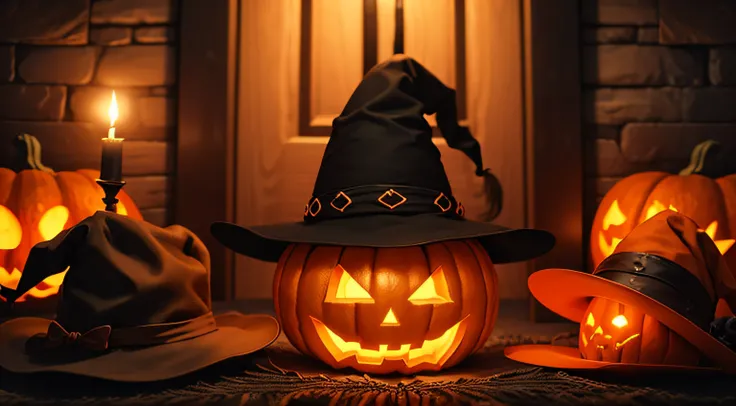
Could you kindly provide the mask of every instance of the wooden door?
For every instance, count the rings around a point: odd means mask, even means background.
[[[386,60],[393,51],[395,0],[248,0],[242,2],[240,26],[236,171],[236,222],[251,225],[301,220],[305,203],[310,196],[333,118],[337,116],[363,76],[366,62]],[[457,88],[460,98],[460,113],[482,145],[484,162],[499,177],[504,189],[504,208],[496,223],[513,227],[524,227],[526,203],[524,179],[522,57],[520,0],[404,0],[405,30],[405,53],[417,59],[449,86]],[[454,193],[463,202],[468,218],[479,218],[486,204],[481,179],[475,176],[473,163],[463,154],[449,148],[441,137],[436,138]],[[274,265],[238,256],[233,276],[236,298],[270,298]],[[526,298],[526,264],[498,265],[501,298]],[[374,10],[373,24],[364,12]]]

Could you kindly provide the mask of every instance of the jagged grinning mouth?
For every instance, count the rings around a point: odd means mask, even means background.
[[[587,347],[589,342],[592,342],[593,338],[597,335],[601,335],[607,340],[611,341],[613,336],[607,335],[603,335],[596,331],[591,335],[589,339],[585,337],[585,335],[581,336],[584,346]],[[636,333],[627,338],[621,342],[615,342],[615,350],[617,351],[623,347],[626,344],[632,340],[639,337],[641,334]],[[604,350],[608,348],[608,344],[601,345],[596,343],[596,349]]]
[[[413,367],[427,362],[441,367],[457,349],[464,336],[467,326],[467,316],[459,322],[445,331],[440,337],[430,340],[425,340],[420,348],[411,348],[411,344],[402,344],[399,349],[388,350],[388,345],[379,345],[379,350],[363,349],[359,342],[348,342],[330,329],[322,321],[310,316],[317,332],[322,342],[333,357],[339,362],[354,355],[358,364],[369,365],[380,365],[386,360],[403,360],[407,367]]]

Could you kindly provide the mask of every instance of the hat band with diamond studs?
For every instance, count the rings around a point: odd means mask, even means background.
[[[402,215],[425,214],[438,214],[453,218],[464,218],[465,210],[462,204],[454,198],[451,194],[423,188],[397,185],[370,185],[366,186],[355,187],[311,197],[304,208],[304,221],[309,222],[374,214],[398,214]]]

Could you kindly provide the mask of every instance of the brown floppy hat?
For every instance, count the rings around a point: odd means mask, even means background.
[[[30,318],[15,318],[0,324],[0,367],[15,373],[60,372],[81,375],[115,381],[140,382],[163,380],[183,375],[231,358],[245,355],[266,347],[276,339],[280,331],[277,321],[269,315],[245,315],[235,312],[214,316],[211,309],[209,253],[199,238],[186,228],[176,225],[164,228],[108,212],[98,212],[53,239],[39,244],[32,249],[17,289],[0,288],[0,295],[13,302],[45,278],[69,268],[60,290],[56,319]]]
[[[651,363],[608,362],[585,359],[577,348],[554,346],[526,345],[505,348],[506,356],[517,361],[534,365],[567,369],[605,369],[667,371],[719,370],[736,374],[736,319],[731,318],[714,320],[717,300],[722,298],[732,309],[736,309],[736,281],[713,241],[694,221],[680,214],[668,210],[658,214],[635,228],[617,247],[615,252],[601,263],[592,274],[564,269],[547,269],[532,274],[527,281],[533,296],[549,309],[570,320],[581,323],[592,298],[603,298],[636,308],[676,333],[706,357],[715,367],[703,367],[684,365],[663,365]]]

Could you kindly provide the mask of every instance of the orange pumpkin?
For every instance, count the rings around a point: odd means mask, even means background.
[[[276,313],[290,342],[303,353],[317,358],[335,368],[349,368],[368,373],[414,373],[426,370],[439,370],[452,366],[482,347],[490,335],[496,320],[498,307],[497,276],[489,256],[476,240],[442,242],[413,247],[386,248],[292,245],[283,253],[277,267],[274,284],[274,298]]]
[[[625,305],[605,298],[593,298],[580,324],[579,349],[583,358],[596,361],[668,365],[697,366],[701,360],[701,353],[683,338],[653,318],[634,307]]]
[[[101,188],[95,181],[99,175],[99,171],[88,169],[64,172],[54,172],[41,164],[38,141],[30,135],[23,135],[24,142],[28,143],[27,156],[23,161],[27,163],[27,168],[16,172],[7,168],[0,168],[0,284],[13,288],[17,283],[31,248],[37,243],[51,239],[64,229],[70,227],[99,210],[104,210],[104,204],[101,200],[104,194]],[[30,291],[27,295],[41,298],[57,293],[64,275],[62,273],[49,278]],[[128,195],[122,190],[118,196],[118,213],[127,215],[133,218],[142,219],[141,213]]]
[[[596,213],[591,230],[590,247],[593,266],[597,266],[602,260],[612,253],[618,244],[634,227],[662,211],[669,209],[677,211],[693,219],[713,239],[732,267],[736,270],[736,249],[732,249],[736,236],[736,174],[717,177],[718,170],[713,170],[716,163],[714,159],[718,144],[712,141],[707,141],[697,146],[693,152],[691,164],[678,175],[674,175],[664,172],[645,172],[632,175],[618,182],[604,197]]]

